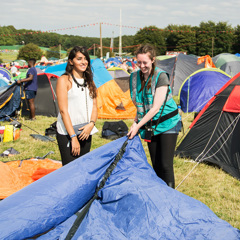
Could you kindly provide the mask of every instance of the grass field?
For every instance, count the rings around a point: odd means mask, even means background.
[[[206,164],[199,164],[184,182],[179,187],[177,190],[189,196],[199,200],[205,204],[220,218],[228,222],[234,227],[240,229],[240,202],[239,198],[240,182],[220,169]],[[26,159],[37,156],[41,157],[51,151],[55,152],[47,157],[52,158],[50,159],[60,160],[60,155],[56,141],[52,142],[44,142],[39,140],[35,140],[30,134],[39,134],[44,135],[46,128],[50,127],[51,124],[56,121],[56,118],[50,117],[37,116],[37,121],[29,121],[26,117],[19,118],[19,120],[22,124],[22,129],[20,139],[14,142],[0,143],[0,153],[11,147],[20,152],[20,154],[10,157],[0,158],[0,161],[9,161],[13,160]],[[175,171],[176,187],[192,169],[197,164],[189,159],[183,159],[176,157],[174,160],[174,169]],[[91,150],[95,149],[111,141],[101,138],[101,130],[105,120],[99,119],[96,124],[96,126],[99,130],[99,132],[93,136],[93,141]],[[184,117],[185,130],[192,120],[191,114],[189,117]],[[151,164],[146,142],[142,141],[149,163]],[[129,128],[134,120],[124,120]],[[7,122],[1,122],[1,125],[5,125]],[[114,120],[106,120],[110,122]],[[178,136],[180,139],[182,134]]]

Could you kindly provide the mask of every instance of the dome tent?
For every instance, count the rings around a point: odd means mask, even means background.
[[[240,144],[239,146],[240,138],[240,123],[239,119],[240,115],[240,73],[231,79],[214,95],[200,112],[190,126],[188,133],[177,148],[175,154],[181,157],[188,157],[197,161],[211,163],[220,167],[235,178],[240,179]]]
[[[180,88],[178,97],[181,107],[184,112],[199,112],[212,97],[225,83],[229,81],[231,77],[227,74],[221,70],[216,68],[204,68],[195,72],[186,78],[182,84]]]

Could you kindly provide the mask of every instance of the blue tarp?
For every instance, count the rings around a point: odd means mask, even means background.
[[[97,88],[109,81],[113,79],[105,67],[102,61],[98,58],[97,59],[91,60],[91,64],[93,73],[93,77],[95,84]],[[49,67],[45,70],[45,73],[50,73],[54,74],[58,76],[61,76],[65,71],[67,63],[62,63],[64,64],[61,64]]]
[[[221,70],[216,68],[205,68],[195,72],[188,77],[183,83],[179,91],[180,104],[182,109],[185,113],[188,112],[199,112],[223,85],[232,78],[227,74]]]
[[[207,239],[216,240],[227,239],[236,240],[240,238],[240,231],[234,228],[229,224],[216,216],[206,205],[167,186],[156,174],[148,162],[139,137],[137,135],[133,140],[129,140],[126,151],[103,188],[98,193],[99,199],[94,201],[80,226],[72,239],[100,239],[109,240],[116,239],[120,240],[139,239]],[[44,232],[44,234],[37,239],[42,240],[64,239],[76,218],[75,213],[80,210],[93,195],[107,168],[114,159],[122,145],[126,140],[125,136],[109,143],[87,154],[38,180],[0,202],[0,239],[25,239]]]

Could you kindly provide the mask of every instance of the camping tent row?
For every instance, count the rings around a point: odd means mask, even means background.
[[[122,70],[118,68],[112,69],[111,73],[113,73],[111,76],[110,72],[105,67],[103,63],[100,59],[91,60],[91,66],[92,66],[94,82],[98,90],[97,102],[98,106],[98,117],[106,119],[129,119],[134,118],[136,113],[136,109],[130,97],[129,82],[129,74],[127,77],[127,73]],[[66,63],[46,68],[45,74],[46,73],[56,74],[54,75],[60,76],[64,73],[67,63]]]
[[[210,63],[211,61],[212,66],[218,68],[226,73],[231,77],[233,77],[240,72],[240,58],[235,55],[227,53],[223,53],[216,56],[211,59],[209,55],[199,58],[198,56],[191,55],[187,55],[180,53],[179,55],[170,58],[160,59],[162,60],[157,59],[156,62],[157,66],[165,71],[169,74],[170,82],[171,86],[173,90],[173,95],[178,96],[180,88],[185,79],[195,72],[203,68],[210,67],[206,64],[208,59]],[[204,61],[199,61],[201,58],[206,60]]]
[[[118,68],[108,71],[100,59],[91,60],[93,72],[94,81],[98,91],[98,95],[97,99],[98,105],[98,117],[106,119],[130,119],[135,117],[136,109],[130,97],[129,82],[129,74]],[[44,71],[46,72],[38,73],[38,92],[35,101],[36,115],[57,116],[58,111],[58,107],[56,99],[56,86],[57,78],[65,72],[66,64],[65,63],[49,67]],[[22,112],[23,115],[28,115],[29,111],[26,101],[23,101]],[[11,95],[9,91],[8,103],[5,103],[6,107],[11,104],[10,98],[13,100],[17,98],[20,99],[18,95]],[[5,109],[0,108],[0,118],[6,114]],[[6,95],[8,94],[8,89],[11,89],[11,86],[7,86],[4,90]],[[14,114],[15,109],[11,108],[12,112],[7,111],[7,115]],[[114,77],[109,73],[111,72],[114,76]]]

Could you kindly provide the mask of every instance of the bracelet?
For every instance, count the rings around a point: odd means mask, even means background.
[[[74,134],[70,136],[71,139],[77,135],[75,134]]]
[[[91,120],[90,123],[92,122],[94,125],[95,127],[95,121]]]

